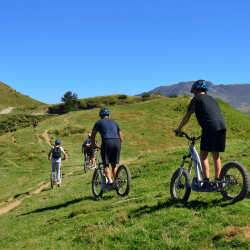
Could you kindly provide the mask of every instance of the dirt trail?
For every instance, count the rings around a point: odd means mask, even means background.
[[[4,207],[0,208],[0,215],[4,214],[8,212],[12,209],[20,205],[23,201],[25,199],[29,198],[33,195],[39,194],[43,189],[48,187],[50,184],[50,182],[46,183],[48,184],[43,185],[41,185],[44,184],[44,180],[43,182],[37,184],[37,186],[40,186],[40,187],[34,191],[26,195],[26,196],[19,200],[17,200],[11,203]],[[53,146],[50,142],[49,136],[48,135],[48,131],[53,128],[53,127],[45,131],[42,135],[43,137],[46,141],[49,146],[53,147]],[[13,200],[15,198],[13,197],[9,199],[5,202],[9,202]],[[68,122],[68,119],[72,118],[70,117],[68,118],[67,118],[64,120]],[[73,173],[73,172],[68,173],[68,175],[74,174]],[[13,142],[15,142],[15,139],[13,135]],[[4,202],[2,203],[0,203],[0,205],[2,205],[6,203]],[[29,188],[28,190],[32,189],[33,188]],[[67,154],[67,158],[68,160],[68,156]]]
[[[14,135],[12,137],[13,142],[16,143]]]
[[[6,109],[1,111],[0,114],[6,114],[10,113],[12,109],[17,108],[15,107],[10,107]]]
[[[2,208],[0,208],[0,215],[1,215],[8,212],[12,209],[20,205],[24,199],[30,198],[33,195],[39,194],[43,189],[48,187],[50,184],[50,182],[40,187],[34,191],[27,195],[21,199],[13,202]],[[13,200],[15,198],[9,198],[11,199],[7,200],[8,202]],[[43,182],[39,184],[45,183]],[[3,204],[2,202],[0,205]]]
[[[64,119],[64,123],[65,121],[68,125],[69,121],[68,121],[71,117],[72,119],[72,116],[69,117]]]
[[[46,141],[48,145],[50,145],[52,148],[53,146],[50,142],[49,136],[48,135],[48,131],[53,128],[53,127],[45,131],[42,135]]]

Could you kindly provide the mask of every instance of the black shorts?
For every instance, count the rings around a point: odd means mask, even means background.
[[[91,157],[94,156],[95,150],[96,149],[87,149],[87,155]]]
[[[104,165],[111,163],[119,164],[120,152],[121,148],[121,144],[120,139],[106,139],[102,142],[101,147],[101,154],[102,160]]]
[[[225,150],[226,135],[226,131],[227,130],[223,129],[210,134],[205,134],[201,136],[200,150],[211,152],[215,151],[220,152],[224,152]]]

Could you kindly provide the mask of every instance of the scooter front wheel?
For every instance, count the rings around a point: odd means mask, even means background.
[[[177,169],[174,173],[172,177],[170,187],[170,191],[172,199],[178,200],[186,202],[189,198],[191,191],[191,179],[190,175],[188,171],[183,169],[182,173],[180,177],[179,184],[176,186],[180,169]]]
[[[92,190],[94,197],[101,197],[103,194],[103,190],[101,188],[102,176],[101,171],[96,169],[93,175],[92,184]]]

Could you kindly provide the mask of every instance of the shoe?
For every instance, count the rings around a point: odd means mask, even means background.
[[[105,185],[104,189],[107,190],[113,190],[114,188],[113,183],[109,183]]]
[[[219,188],[219,184],[217,183],[211,183],[211,187],[213,192],[217,192],[217,190],[221,189]]]
[[[212,187],[211,183],[207,182],[204,182],[202,186],[199,188],[199,192],[212,192],[213,190],[212,191]]]

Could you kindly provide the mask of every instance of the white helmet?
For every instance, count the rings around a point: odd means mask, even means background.
[[[88,135],[89,139],[91,137],[91,133],[89,133]]]

